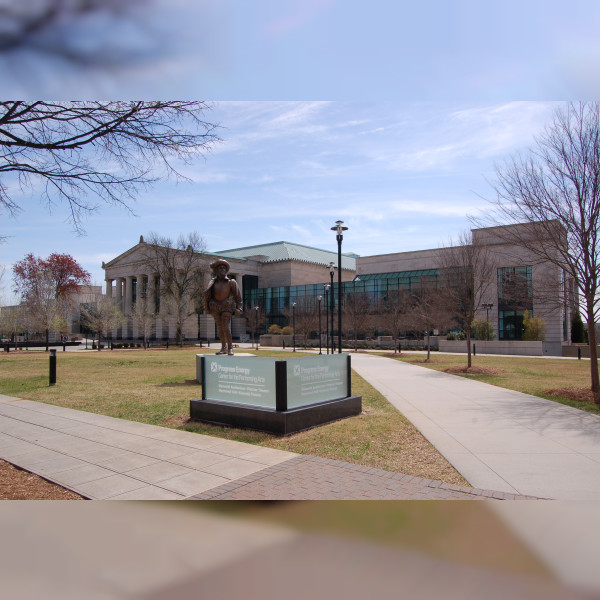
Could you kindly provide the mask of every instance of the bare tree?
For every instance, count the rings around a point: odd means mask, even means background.
[[[142,334],[144,345],[144,349],[147,349],[148,341],[151,335],[154,333],[156,320],[155,306],[153,301],[148,299],[146,293],[142,293],[133,306],[132,316],[137,326],[138,332]]]
[[[406,330],[407,320],[407,314],[411,305],[410,293],[405,289],[387,290],[387,294],[375,306],[376,320],[380,327],[387,330],[391,333],[394,340],[394,353],[397,352],[399,338],[401,333]]]
[[[160,287],[159,292],[175,322],[177,343],[183,344],[183,328],[186,320],[200,311],[203,300],[202,295],[205,285],[203,276],[207,268],[205,256],[206,247],[204,241],[195,231],[187,235],[180,235],[175,244],[170,238],[151,233],[148,237],[143,251],[145,256],[144,263],[144,268],[150,268],[153,272],[158,274],[160,279]]]
[[[284,309],[283,314],[287,319],[290,326],[295,326],[295,333],[301,335],[303,347],[306,347],[310,334],[318,329],[318,311],[316,298],[309,296],[302,296],[297,298],[294,302]],[[295,307],[292,306],[295,302]]]
[[[266,320],[266,316],[263,311],[261,311],[259,306],[249,306],[245,309],[244,316],[246,317],[247,325],[250,330],[252,340],[253,344],[256,340],[256,333],[263,327]]]
[[[14,291],[20,294],[22,302],[25,306],[31,323],[34,327],[45,332],[46,352],[49,345],[49,330],[66,330],[66,316],[72,305],[72,296],[80,291],[82,286],[89,284],[89,273],[83,269],[70,255],[53,253],[46,259],[39,258],[30,253],[13,265],[13,271]]]
[[[26,331],[27,330],[25,308],[22,304],[14,306],[0,308],[0,333],[7,334],[13,340],[15,349],[18,347],[18,335]]]
[[[433,329],[444,329],[450,321],[450,317],[444,296],[441,292],[436,281],[429,281],[422,278],[419,284],[415,286],[411,293],[413,303],[410,311],[411,319],[418,329],[424,331],[427,348],[427,360],[430,360],[431,348],[430,334]]]
[[[102,335],[109,336],[111,331],[120,326],[124,320],[124,316],[111,298],[103,297],[96,302],[85,305],[82,305],[82,320],[91,331],[97,333],[98,337],[98,351],[101,351],[101,341]]]
[[[570,103],[556,110],[552,121],[535,141],[535,145],[524,153],[512,157],[503,164],[496,167],[496,179],[493,184],[496,194],[495,211],[489,220],[493,225],[523,223],[528,227],[499,228],[498,232],[507,242],[517,244],[527,249],[537,259],[554,265],[576,284],[583,299],[589,337],[590,353],[591,387],[596,402],[600,404],[600,386],[595,325],[599,310],[598,289],[600,266],[600,102],[587,103]]]
[[[76,231],[82,232],[81,217],[104,203],[120,205],[130,210],[129,203],[135,200],[138,191],[163,177],[173,176],[185,179],[174,167],[175,160],[188,161],[207,152],[218,139],[215,125],[204,120],[204,114],[209,107],[205,102],[180,101],[58,102],[39,101],[35,102],[3,101],[0,105],[0,206],[13,215],[21,209],[10,190],[15,179],[23,188],[42,183],[41,196],[50,205],[64,201],[68,206],[71,221]]]
[[[117,15],[124,15],[123,4],[120,0],[23,0],[19,2],[3,2],[0,6],[0,20],[2,24],[0,42],[0,52],[5,52],[20,47],[39,46],[41,40],[46,40],[42,45],[44,50],[70,59],[74,61],[79,60],[89,65],[92,60],[95,64],[107,58],[97,57],[94,62],[87,54],[81,55],[74,54],[67,44],[57,35],[51,35],[52,32],[58,33],[65,23],[72,23],[76,27],[78,18],[100,15],[107,12]],[[130,0],[127,4],[148,4],[147,0]]]
[[[55,297],[55,281],[49,271],[41,270],[29,279],[27,289],[22,291],[21,302],[27,315],[28,326],[33,330],[44,334],[47,352],[49,347],[49,330],[62,330],[66,328],[65,316],[68,306]]]
[[[343,304],[343,323],[347,339],[350,337],[350,332],[352,332],[354,341],[354,351],[358,351],[358,335],[363,335],[369,332],[373,325],[373,304],[371,296],[366,292],[353,292],[345,296]]]
[[[440,283],[442,292],[445,299],[444,306],[466,333],[467,355],[467,367],[472,367],[471,344],[471,325],[476,312],[494,281],[494,268],[488,248],[474,240],[472,232],[467,232],[460,235],[456,244],[443,249],[441,255],[441,264]]]

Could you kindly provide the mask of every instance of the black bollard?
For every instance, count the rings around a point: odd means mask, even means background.
[[[476,346],[477,345],[473,344],[473,355],[476,356]]]
[[[581,360],[581,347],[578,347],[578,353],[577,351],[578,356],[578,360]]]
[[[57,361],[56,354],[56,349],[50,349],[49,366],[49,385],[52,386],[56,384],[56,365]]]

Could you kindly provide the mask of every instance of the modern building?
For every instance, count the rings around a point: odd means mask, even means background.
[[[575,287],[558,268],[548,263],[542,263],[522,246],[507,243],[504,233],[521,227],[526,234],[527,225],[473,229],[473,243],[484,246],[489,254],[488,272],[481,277],[489,277],[489,282],[476,315],[492,322],[499,340],[520,340],[522,335],[524,311],[542,317],[546,322],[546,353],[560,355],[562,345],[570,343],[570,315],[577,305]],[[287,324],[291,304],[301,298],[324,297],[326,285],[333,281],[334,299],[337,299],[337,253],[283,241],[202,254],[198,259],[197,275],[205,288],[212,274],[208,265],[218,257],[226,258],[231,266],[230,277],[235,278],[241,289],[245,308],[259,308],[266,318],[265,328],[272,323]],[[410,290],[425,279],[436,280],[444,268],[444,248],[361,257],[350,252],[342,255],[342,296],[364,291],[374,298],[384,297],[392,290]],[[135,338],[140,335],[132,314],[140,289],[158,309],[153,336],[159,339],[174,338],[175,324],[167,303],[160,301],[161,282],[158,274],[148,265],[148,244],[141,237],[139,243],[102,266],[106,274],[106,295],[115,299],[127,317],[127,323],[113,334],[118,338]],[[211,317],[200,308],[185,321],[184,334],[188,339],[214,339],[216,335]],[[245,319],[234,318],[233,337],[244,339],[246,331]],[[336,270],[334,279],[331,273],[332,265]]]

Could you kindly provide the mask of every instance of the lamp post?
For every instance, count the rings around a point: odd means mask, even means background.
[[[488,327],[486,331],[486,339],[489,338],[489,310],[493,308],[494,304],[492,303],[482,303],[482,307],[486,309],[486,321],[488,325]]]
[[[255,309],[254,331],[254,340],[256,349],[258,350],[258,343],[257,345],[256,335],[259,324],[259,306],[256,306]]]
[[[329,266],[330,276],[330,284],[331,288],[330,297],[330,310],[331,316],[330,320],[331,330],[331,351],[332,355],[335,351],[334,330],[334,288],[333,284],[334,272],[335,268],[333,262],[330,262]]]
[[[293,352],[296,352],[296,333],[295,318],[296,302],[293,302],[292,306],[293,314],[293,326],[292,324],[293,330]]]
[[[321,320],[321,306],[322,296],[318,296],[318,309],[319,331],[319,353],[321,356],[322,352],[322,341]]]
[[[344,226],[342,221],[338,220],[331,230],[336,231],[336,239],[338,246],[338,352],[342,353],[342,305],[341,301],[342,297],[342,292],[341,251],[343,236],[343,232],[349,228]]]
[[[329,309],[328,296],[330,288],[330,284],[324,284],[325,293],[326,325],[326,353],[329,354]]]

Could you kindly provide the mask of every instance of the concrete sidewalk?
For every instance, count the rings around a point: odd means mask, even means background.
[[[550,401],[383,357],[352,353],[352,367],[406,416],[473,486],[550,499],[577,500],[600,500],[600,417]]]
[[[57,483],[91,499],[147,500],[192,499],[286,500],[347,499],[520,499],[525,497],[493,490],[465,488],[426,479],[313,456],[301,455],[213,437],[134,422],[6,396],[0,396],[0,458]]]

